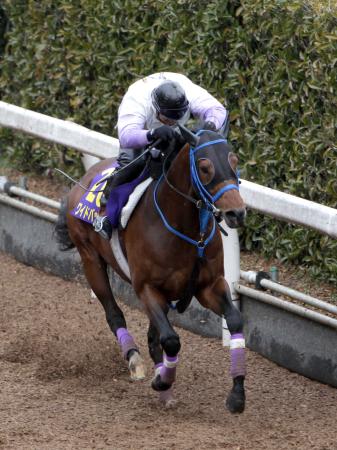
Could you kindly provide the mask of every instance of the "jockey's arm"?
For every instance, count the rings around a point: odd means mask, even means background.
[[[137,93],[133,90],[129,90],[124,97],[120,105],[118,112],[118,123],[117,121],[118,135],[121,148],[132,148],[134,149],[141,148],[149,144],[149,141],[146,135],[148,131],[145,127],[147,115],[146,112],[146,105],[142,104],[142,102],[137,100]]]
[[[119,118],[118,123],[118,134],[121,148],[135,148],[133,149],[141,148],[149,144],[149,141],[147,137],[148,130],[144,128],[144,122],[140,121],[137,116],[130,115]]]
[[[225,122],[227,120],[228,112],[224,106],[216,99],[204,89],[194,84],[193,85],[189,94],[191,112],[193,116],[205,122],[211,122],[215,124],[215,128],[219,130]]]

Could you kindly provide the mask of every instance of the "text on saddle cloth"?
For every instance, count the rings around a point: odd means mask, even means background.
[[[92,181],[89,187],[89,191],[84,194],[78,204],[71,212],[73,216],[86,222],[92,224],[95,218],[100,213],[100,203],[107,181],[103,181],[115,171],[119,164],[115,162],[108,168],[97,174]],[[113,228],[117,228],[119,223],[119,219],[122,210],[127,203],[131,194],[138,185],[148,177],[146,170],[136,178],[130,182],[121,185],[114,188],[111,193],[106,208],[106,213],[110,221]],[[133,198],[132,202],[132,207],[128,206],[127,209],[128,211],[123,221],[122,225],[124,228],[132,212],[145,190],[152,180],[148,179],[143,188],[137,191],[137,201]]]
[[[85,192],[76,206],[71,212],[71,215],[84,221],[88,223],[92,224],[96,216],[99,214],[101,197],[102,197],[105,186],[106,188],[107,181],[103,181],[110,175],[115,171],[118,166],[118,162],[114,162],[112,165],[101,172],[97,173],[93,179],[87,191]]]

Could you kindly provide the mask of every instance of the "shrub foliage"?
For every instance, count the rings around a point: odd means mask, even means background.
[[[231,110],[231,138],[241,159],[241,173],[243,178],[336,208],[337,204],[337,153],[336,149],[337,71],[337,18],[328,12],[318,15],[298,0],[275,2],[271,0],[179,0],[172,2],[161,0],[53,0],[22,0],[18,2],[3,0],[3,7],[0,11],[0,52],[3,51],[0,69],[0,96],[5,101],[59,118],[71,120],[100,132],[113,135],[118,105],[127,86],[137,78],[158,71],[175,71],[184,73],[219,98]],[[268,256],[276,256],[282,260],[311,266],[313,273],[337,281],[337,243],[312,231],[276,222],[272,219],[250,212],[246,229],[242,235],[242,243],[247,249],[259,248]],[[24,170],[38,171],[60,164],[60,153],[74,175],[81,171],[77,153],[2,130],[0,136],[4,156]],[[4,26],[6,16],[10,24]]]

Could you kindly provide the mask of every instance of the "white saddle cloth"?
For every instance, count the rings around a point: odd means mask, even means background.
[[[120,223],[122,228],[125,229],[128,222],[133,212],[139,201],[149,185],[153,180],[152,178],[148,178],[138,185],[130,196],[128,201],[122,210],[120,218]],[[129,280],[131,280],[131,276],[129,266],[126,258],[120,245],[118,233],[118,229],[114,229],[112,235],[110,243],[112,251],[117,262],[120,268]]]
[[[131,215],[145,191],[149,185],[153,180],[151,177],[145,180],[136,187],[130,196],[127,203],[126,204],[122,210],[120,219],[120,223],[122,228],[125,229]]]

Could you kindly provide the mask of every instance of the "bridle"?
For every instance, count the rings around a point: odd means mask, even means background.
[[[214,206],[214,204],[224,193],[233,189],[239,191],[239,183],[238,174],[234,174],[236,178],[237,184],[230,184],[225,186],[218,190],[216,194],[213,197],[204,186],[201,181],[198,172],[196,161],[196,155],[198,151],[208,146],[223,143],[227,144],[227,139],[223,138],[219,139],[208,141],[194,148],[192,146],[190,149],[190,163],[192,183],[197,193],[202,199],[205,204],[209,206]],[[201,130],[197,134],[199,137],[205,130]]]
[[[198,172],[196,161],[196,155],[198,151],[208,146],[223,143],[227,143],[226,139],[222,138],[205,142],[195,147],[190,146],[189,155],[191,178],[191,182],[197,197],[197,199],[182,192],[178,189],[168,180],[167,171],[167,161],[172,154],[174,149],[166,156],[163,166],[163,172],[161,176],[158,180],[155,186],[153,195],[155,207],[163,222],[166,228],[171,232],[182,239],[197,247],[198,253],[198,257],[202,258],[206,247],[214,237],[217,221],[214,219],[221,215],[220,211],[215,207],[214,203],[226,192],[233,190],[239,191],[239,178],[237,173],[236,176],[237,184],[232,183],[219,189],[214,196],[205,188],[200,179]],[[165,180],[169,187],[181,196],[196,206],[199,211],[199,229],[200,239],[197,241],[180,232],[171,226],[167,220],[158,203],[157,196],[157,191],[162,180]],[[206,234],[210,220],[212,220],[212,229],[206,238]],[[201,130],[196,134],[200,137],[206,130]],[[221,230],[227,235],[223,229]]]

